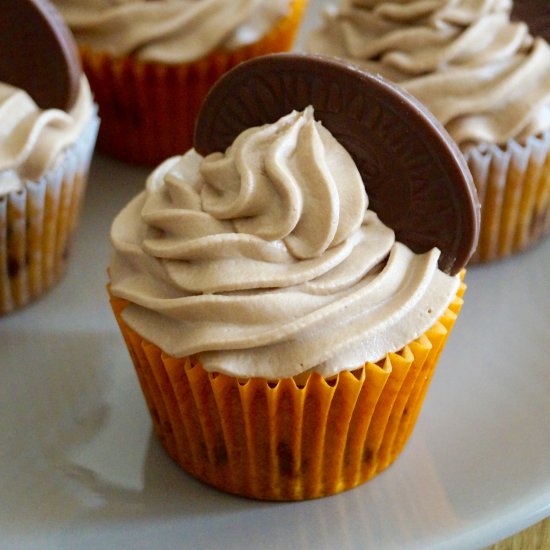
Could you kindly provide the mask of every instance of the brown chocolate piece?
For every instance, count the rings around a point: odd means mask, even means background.
[[[81,67],[77,48],[73,37],[58,12],[47,0],[0,0],[0,81],[4,82],[25,90],[42,109],[57,108],[68,111],[74,104],[78,94],[81,72]]]
[[[535,36],[541,36],[550,42],[550,0],[514,0],[512,11],[512,20],[519,21],[523,21],[528,24],[530,32]]]
[[[336,60],[324,57],[296,54],[272,54],[243,63],[222,77],[207,96],[197,121],[194,142],[196,150],[203,155],[225,150],[242,131],[248,128],[274,122],[293,110],[302,110],[313,104],[315,116],[351,154],[362,176],[369,199],[369,207],[376,212],[382,221],[396,232],[397,239],[417,253],[423,253],[437,246],[442,252],[439,265],[444,272],[455,274],[467,263],[477,244],[479,227],[479,206],[471,175],[460,151],[437,120],[416,100],[403,90],[383,79]]]

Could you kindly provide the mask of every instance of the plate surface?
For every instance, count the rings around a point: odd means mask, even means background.
[[[412,438],[394,465],[369,483],[339,496],[301,503],[259,503],[222,494],[190,478],[170,460],[152,434],[149,418],[126,350],[109,309],[105,290],[109,226],[116,212],[143,187],[147,172],[99,156],[95,157],[81,226],[67,275],[61,283],[37,303],[0,321],[0,548],[106,548],[286,549],[290,547],[318,549],[451,549],[483,547],[550,514],[550,371],[547,364],[550,353],[550,239],[524,254],[491,266],[470,268],[465,306],[442,357]],[[314,23],[321,3],[313,1],[305,32]]]

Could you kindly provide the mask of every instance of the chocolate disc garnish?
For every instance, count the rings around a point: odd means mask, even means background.
[[[55,8],[46,0],[0,0],[0,82],[7,83],[26,91],[41,109],[57,108],[68,111],[74,104],[78,94],[81,71],[81,67],[77,47],[71,33]]]
[[[395,231],[397,239],[419,254],[437,246],[441,251],[439,266],[445,272],[455,274],[466,264],[477,244],[479,225],[479,206],[471,175],[462,154],[441,125],[420,103],[403,90],[381,78],[339,61],[325,57],[297,54],[273,54],[242,63],[219,80],[206,98],[196,124],[194,143],[196,150],[203,155],[225,150],[244,129],[276,121],[293,110],[302,110],[313,104],[315,116],[351,154],[362,176],[369,199],[369,208],[375,211],[383,222]]]
[[[549,0],[513,0],[511,19],[515,21],[524,21],[528,25],[530,33],[536,36],[541,36],[548,41],[550,40],[550,4]]]

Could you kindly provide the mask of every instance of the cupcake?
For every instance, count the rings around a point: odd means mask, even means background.
[[[353,0],[342,2],[339,8],[327,9],[323,26],[310,36],[307,48],[311,51],[343,58],[394,81],[414,95],[432,111],[460,147],[470,167],[482,206],[482,216],[479,245],[472,261],[486,262],[502,258],[530,247],[550,230],[550,49],[546,40],[532,36],[524,23],[510,21],[511,2],[507,0],[493,2],[440,0],[428,3],[420,1],[398,2]]]
[[[0,192],[0,314],[5,314],[36,299],[60,279],[66,267],[84,193],[90,160],[97,133],[98,119],[87,80],[81,73],[76,46],[67,29],[48,3],[28,0],[13,0],[2,4],[3,17],[0,23]],[[33,32],[32,46],[28,44],[29,29]]]
[[[269,0],[230,2],[223,0],[162,0],[158,1],[136,0],[131,2],[102,0],[54,0],[57,6],[65,17],[79,44],[83,65],[98,103],[102,124],[97,146],[100,150],[124,161],[137,164],[154,165],[191,147],[195,120],[200,106],[208,90],[223,73],[244,60],[267,53],[289,50],[292,46],[307,0]]]
[[[158,436],[170,456],[195,478],[229,493],[265,500],[302,500],[334,494],[360,485],[390,465],[402,450],[414,426],[436,364],[462,305],[464,266],[476,242],[478,222],[475,193],[463,159],[443,130],[419,105],[392,84],[332,60],[281,53],[244,63],[224,76],[209,95],[198,119],[194,148],[161,164],[148,178],[145,189],[118,214],[111,228],[113,252],[109,270],[111,304],[135,367]],[[397,147],[383,141],[388,127]],[[395,220],[395,231],[382,220]],[[264,90],[262,102],[252,94]]]

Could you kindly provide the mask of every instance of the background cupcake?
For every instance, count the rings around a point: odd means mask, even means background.
[[[111,235],[114,250],[110,268],[110,300],[135,366],[157,433],[169,454],[193,476],[225,491],[259,499],[297,500],[335,494],[370,479],[394,461],[410,435],[438,358],[461,307],[464,288],[456,258],[468,259],[477,234],[475,195],[461,156],[422,109],[389,84],[339,64],[305,56],[263,56],[230,72],[208,97],[197,126],[196,147],[206,153],[219,148],[211,142],[224,135],[230,147],[203,157],[194,150],[164,162],[148,178],[146,190],[133,199],[114,220]],[[414,254],[369,207],[386,203],[379,216],[399,211],[397,191],[404,183],[417,206],[406,210],[416,231],[402,237],[425,249]],[[364,173],[336,138],[316,119],[312,106],[278,117],[292,103],[302,109],[302,103],[315,102],[316,115],[357,144]],[[371,112],[392,123],[410,146],[400,154],[384,143]],[[265,98],[263,112],[245,109],[260,81],[273,94]],[[393,157],[394,184],[374,169],[386,154]],[[419,179],[410,177],[409,160],[427,177],[422,195],[413,193]],[[352,131],[346,121],[357,114],[357,102],[366,106],[364,121]],[[236,125],[239,112],[275,122],[248,127],[246,118]],[[435,229],[432,224],[440,211],[453,213]],[[449,247],[441,253],[432,243],[444,235]],[[371,203],[364,186],[385,194]],[[330,98],[317,92],[330,82],[333,92]],[[338,93],[355,96],[356,101],[338,101]],[[216,111],[223,107],[228,126]],[[432,208],[434,216],[426,217],[423,208]]]
[[[62,21],[47,2],[40,3],[16,1],[4,3],[0,34],[0,154],[0,314],[9,312],[36,298],[58,281],[65,270],[85,188],[89,164],[97,133],[98,120],[88,83],[81,73],[76,46]],[[29,44],[29,29],[33,29],[33,42]]]
[[[344,1],[338,8],[327,9],[324,25],[310,36],[309,47],[310,51],[342,57],[398,83],[425,104],[445,126],[465,155],[474,178],[482,206],[482,218],[479,247],[472,261],[490,261],[525,249],[550,230],[550,182],[549,178],[550,118],[550,50],[546,40],[531,37],[526,24],[510,22],[511,1],[505,0],[490,3],[443,0],[428,4],[418,1],[400,3],[369,0]]]
[[[190,148],[196,115],[208,90],[223,73],[243,60],[267,53],[288,50],[293,43],[307,0],[272,0],[228,2],[224,0],[164,0],[153,2],[143,0],[131,2],[99,0],[56,0],[56,4],[65,17],[79,44],[84,68],[99,106],[99,112],[103,122],[98,143],[99,149],[125,161],[141,164],[154,164]]]

